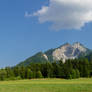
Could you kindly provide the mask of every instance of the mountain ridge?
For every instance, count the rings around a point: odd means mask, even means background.
[[[83,56],[83,57],[87,55],[91,52],[91,50],[87,48],[82,44],[78,42],[76,42],[72,44],[66,43],[58,47],[59,48],[50,49],[44,52],[39,52],[34,55],[30,57],[24,61],[18,64],[19,65],[27,65],[31,63],[44,63],[49,62],[58,61],[62,59],[64,63],[67,59],[73,59],[78,58]]]

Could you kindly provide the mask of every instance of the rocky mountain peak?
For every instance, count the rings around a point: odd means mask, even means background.
[[[78,42],[74,43],[72,46],[76,49],[78,49],[82,52],[86,52],[87,49],[80,43]]]
[[[71,46],[71,44],[67,43],[64,44],[59,47],[59,48]]]
[[[58,60],[62,59],[65,63],[65,60],[69,59],[73,59],[78,58],[81,53],[86,53],[87,49],[81,44],[78,42],[77,42],[72,45],[68,43],[67,43],[63,45],[59,48],[55,49],[53,53],[52,52],[53,60]]]

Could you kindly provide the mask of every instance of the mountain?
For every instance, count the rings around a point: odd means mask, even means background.
[[[72,45],[68,43],[64,44],[57,48],[53,49],[51,49],[43,53],[44,52],[40,52],[36,54],[35,55],[30,57],[24,61],[17,65],[27,65],[31,63],[41,63],[50,62],[57,61],[62,59],[64,63],[67,59],[73,59],[86,56],[87,55],[91,52],[91,50],[85,47],[85,46],[78,42],[74,43]]]
[[[85,47],[81,44],[77,42],[72,45],[68,43],[65,44],[56,49],[55,50],[52,55],[53,56],[53,60],[57,60],[55,61],[62,59],[64,63],[65,61],[65,60],[69,59],[73,59],[77,58],[81,56],[87,55],[87,52],[88,54],[90,50]]]

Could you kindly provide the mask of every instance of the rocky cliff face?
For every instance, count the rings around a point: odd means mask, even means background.
[[[53,60],[58,60],[62,59],[64,63],[66,61],[64,60],[70,59],[74,59],[79,57],[81,53],[86,53],[87,52],[87,48],[86,48],[81,44],[77,42],[78,43],[74,43],[73,45],[66,43],[68,44],[65,44],[58,48],[54,50],[52,54],[53,58]]]

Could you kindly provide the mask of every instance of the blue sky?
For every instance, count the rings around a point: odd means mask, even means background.
[[[26,17],[24,16],[26,11],[27,11],[32,14],[32,13],[37,11],[41,9],[42,6],[48,6],[48,0],[0,0],[0,67],[11,66],[17,64],[21,61],[22,61],[40,51],[45,51],[48,49],[57,47],[67,42],[71,43],[75,42],[79,42],[83,44],[87,47],[91,49],[92,49],[92,43],[91,39],[92,35],[92,23],[86,23],[85,26],[82,27],[81,30],[72,29],[66,30],[62,29],[58,31],[51,29],[50,28],[51,23],[49,22],[47,22],[40,24],[38,20],[38,17],[35,16],[31,17]]]

